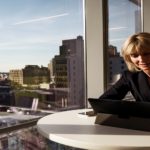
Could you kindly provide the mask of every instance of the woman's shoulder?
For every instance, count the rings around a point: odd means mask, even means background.
[[[134,72],[128,71],[130,70],[126,70],[122,72],[122,76],[126,77],[127,78],[134,78],[138,76],[138,75],[142,73],[141,71]]]

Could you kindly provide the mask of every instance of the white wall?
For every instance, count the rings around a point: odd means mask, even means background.
[[[143,0],[143,31],[146,32],[150,32],[150,0]]]
[[[86,31],[87,57],[87,95],[88,99],[90,97],[96,98],[100,96],[100,94],[102,94],[104,90],[104,83],[103,76],[104,78],[103,51],[103,29],[102,4],[102,0],[85,0],[85,4],[86,10],[85,14],[86,22]]]

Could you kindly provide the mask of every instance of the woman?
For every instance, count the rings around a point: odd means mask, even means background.
[[[123,73],[121,77],[112,87],[99,97],[99,99],[109,99],[120,100],[124,98],[129,91],[131,92],[136,101],[149,101],[150,103],[150,33],[142,32],[144,33],[141,33],[135,34],[129,37],[125,42],[122,48],[122,55],[126,63],[129,70],[124,72]]]

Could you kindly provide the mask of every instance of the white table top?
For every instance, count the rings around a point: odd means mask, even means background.
[[[39,132],[45,137],[55,142],[66,145],[78,148],[88,149],[95,150],[132,150],[150,150],[150,132],[139,131],[135,130],[126,129],[99,125],[94,124],[95,118],[96,117],[89,117],[77,114],[80,112],[84,112],[86,110],[73,110],[71,111],[67,111],[49,115],[42,118],[38,121],[37,126]]]

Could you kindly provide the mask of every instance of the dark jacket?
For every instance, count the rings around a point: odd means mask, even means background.
[[[101,99],[107,99],[122,100],[126,95],[129,91],[131,92],[136,101],[150,101],[150,84],[149,84],[147,75],[143,72],[142,71],[138,72],[136,72],[124,71],[120,79],[109,89],[103,94],[98,98]]]

